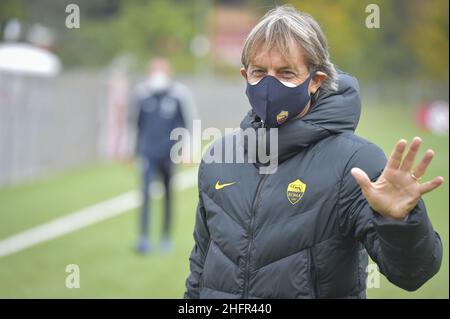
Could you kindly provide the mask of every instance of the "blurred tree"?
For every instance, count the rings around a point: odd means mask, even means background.
[[[415,0],[418,5],[411,6],[412,14],[415,20],[410,24],[409,31],[405,38],[406,45],[410,48],[416,59],[421,62],[418,67],[419,71],[437,80],[448,79],[449,59],[449,2],[440,0],[425,1]]]
[[[162,55],[172,59],[175,64],[180,68],[184,69],[193,67],[193,59],[189,50],[189,44],[194,35],[195,17],[191,0],[190,2],[160,0],[144,1],[140,1],[130,1],[124,2],[119,16],[115,24],[115,30],[118,32],[113,36],[119,40],[122,49],[135,53],[137,57],[140,61],[147,60],[150,55]]]
[[[193,1],[159,0],[134,0],[130,1],[115,1],[116,6],[88,6],[90,14],[82,17],[82,27],[78,30],[66,32],[61,52],[65,62],[70,65],[104,65],[110,62],[113,57],[125,53],[130,54],[138,61],[138,66],[142,67],[150,56],[162,55],[172,60],[176,68],[183,71],[192,70],[194,66],[194,59],[189,50],[189,44],[194,34],[195,16]],[[104,13],[105,8],[109,8],[109,14]]]
[[[361,1],[341,0],[331,2],[326,0],[308,1],[293,0],[288,2],[293,4],[297,9],[310,13],[319,23],[327,36],[333,61],[340,67],[365,79],[398,78],[412,76],[429,79],[448,81],[448,0],[432,0],[428,1],[418,0],[365,0]],[[368,14],[365,10],[366,6],[372,3],[377,4],[380,9],[381,28],[377,29],[370,29],[366,27],[365,20]]]
[[[261,16],[277,4],[272,0],[248,0],[244,1],[226,0],[95,0],[77,0],[81,13],[81,29],[66,29],[64,23],[66,15],[65,6],[74,1],[68,0],[0,0],[0,23],[2,27],[10,18],[18,18],[29,25],[37,22],[52,28],[57,35],[57,51],[66,66],[100,66],[109,64],[112,58],[123,53],[134,55],[141,66],[151,55],[163,55],[169,58],[179,71],[191,71],[196,63],[188,46],[196,33],[208,34],[207,24],[203,22],[208,14],[212,5],[222,5],[237,6]],[[363,0],[359,1],[349,0],[291,0],[284,3],[291,3],[298,9],[309,13],[319,22],[327,36],[333,61],[339,67],[364,79],[375,80],[412,78],[448,82],[448,40],[449,36],[448,9],[449,4],[447,0]],[[365,21],[368,14],[365,10],[367,5],[373,3],[379,5],[381,26],[378,30],[366,28]]]

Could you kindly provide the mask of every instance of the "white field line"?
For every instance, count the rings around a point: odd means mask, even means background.
[[[64,216],[8,237],[0,241],[0,257],[6,256],[43,242],[51,240],[63,235],[124,213],[140,206],[141,200],[140,191],[133,190],[110,199],[85,208],[68,214]],[[177,173],[172,180],[174,190],[179,191],[195,186],[197,182],[197,168]],[[162,185],[154,184],[151,189],[159,193],[157,197],[161,196]]]

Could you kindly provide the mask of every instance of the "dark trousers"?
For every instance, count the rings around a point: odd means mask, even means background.
[[[151,218],[151,202],[150,185],[157,177],[161,176],[163,183],[165,192],[164,201],[164,211],[162,235],[167,238],[170,234],[171,222],[171,187],[170,182],[172,171],[172,163],[170,158],[158,159],[154,159],[145,157],[141,157],[140,159],[141,180],[142,186],[142,204],[140,220],[140,230],[141,236],[148,236]]]

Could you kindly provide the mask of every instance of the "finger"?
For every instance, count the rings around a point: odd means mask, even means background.
[[[397,142],[397,143],[394,148],[393,152],[392,152],[390,157],[386,166],[386,168],[394,169],[398,169],[400,166],[403,155],[403,153],[406,147],[407,142],[403,139],[402,139]]]
[[[408,172],[411,170],[422,141],[419,137],[415,137],[412,141],[408,151],[404,159],[400,169]]]
[[[427,168],[431,162],[434,156],[434,151],[430,149],[428,150],[427,150],[423,158],[416,168],[414,170],[414,175],[418,178],[422,177],[425,173]]]
[[[427,193],[435,189],[440,186],[444,182],[444,178],[442,176],[438,176],[440,177],[437,177],[432,180],[422,184],[420,184],[420,189],[419,187],[420,192],[422,195]]]
[[[370,187],[371,186],[371,182],[367,174],[362,170],[358,168],[352,168],[351,173],[354,178],[363,191],[367,191]]]

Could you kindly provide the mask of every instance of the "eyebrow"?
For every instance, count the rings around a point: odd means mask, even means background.
[[[278,71],[285,70],[291,70],[300,71],[295,68],[291,66],[283,66],[279,68],[277,68]],[[267,68],[257,65],[251,65],[252,68],[265,69]]]
[[[250,67],[254,68],[265,69],[267,68],[257,65],[250,64]]]
[[[289,66],[285,66],[278,69],[280,71],[287,70],[291,70],[298,71],[296,68]]]

